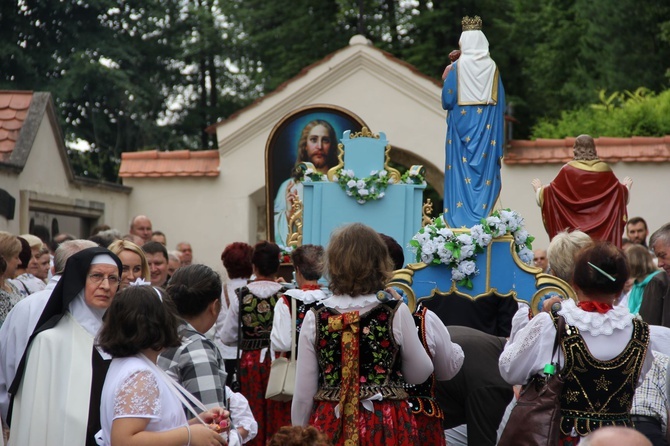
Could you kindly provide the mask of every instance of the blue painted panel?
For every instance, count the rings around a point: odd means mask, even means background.
[[[326,246],[333,230],[342,225],[355,222],[363,223],[395,239],[405,250],[405,262],[412,262],[413,254],[407,247],[410,239],[417,233],[421,226],[421,210],[424,185],[390,184],[383,198],[361,204],[344,192],[336,182],[314,182],[304,183],[303,196],[304,209],[303,214],[303,244],[318,244]]]

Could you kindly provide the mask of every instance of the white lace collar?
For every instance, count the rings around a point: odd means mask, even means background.
[[[255,281],[257,282],[252,282],[247,285],[248,289],[256,296],[260,298],[266,298],[271,296],[277,293],[282,287],[279,283],[271,281]]]
[[[334,295],[324,301],[323,304],[330,308],[336,308],[342,310],[363,309],[373,304],[378,304],[380,303],[375,294],[370,294],[368,295],[364,295],[353,297],[346,295]]]
[[[324,299],[328,296],[320,289],[312,290],[290,289],[285,292],[285,294],[291,297],[301,301],[305,304],[310,304]]]
[[[611,335],[616,330],[620,330],[631,325],[634,317],[630,312],[628,308],[624,306],[616,306],[606,313],[602,314],[595,312],[588,312],[580,309],[572,299],[568,299],[562,302],[562,307],[558,314],[564,317],[567,324],[577,327],[580,331],[589,333],[593,336],[606,335]]]

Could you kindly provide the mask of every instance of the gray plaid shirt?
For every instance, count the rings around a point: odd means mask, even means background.
[[[204,335],[195,330],[191,325],[183,321],[179,328],[179,333],[182,339],[181,347],[167,349],[160,354],[156,364],[164,370],[192,394],[208,408],[219,407],[226,407],[224,399],[224,388],[227,376],[225,370],[223,360],[219,351],[215,344]],[[191,414],[186,410],[187,418],[191,418]]]

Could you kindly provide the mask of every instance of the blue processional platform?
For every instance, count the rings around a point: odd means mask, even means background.
[[[365,127],[361,132],[353,134],[346,130],[339,146],[339,164],[328,172],[328,176],[314,175],[314,168],[308,162],[301,166],[305,174],[303,178],[303,200],[295,205],[295,217],[290,227],[289,245],[314,244],[326,246],[333,229],[345,224],[359,222],[394,238],[404,249],[406,267],[395,272],[390,284],[404,292],[411,308],[415,308],[419,301],[434,310],[447,325],[466,325],[500,336],[508,334],[512,316],[518,308],[517,300],[527,301],[535,313],[537,304],[544,295],[551,293],[564,297],[575,298],[573,289],[565,282],[553,276],[542,273],[541,269],[523,262],[518,253],[519,247],[512,233],[490,238],[487,245],[468,258],[472,260],[478,273],[469,275],[469,281],[459,277],[454,280],[453,264],[417,262],[416,246],[411,246],[412,240],[425,231],[441,217],[431,220],[424,213],[423,192],[426,186],[422,166],[413,166],[403,175],[389,166],[390,146],[384,133],[372,134]],[[454,239],[463,234],[473,236],[469,228],[448,228]]]

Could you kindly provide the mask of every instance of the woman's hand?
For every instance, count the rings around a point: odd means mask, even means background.
[[[227,443],[221,435],[208,427],[200,423],[190,426],[190,446],[212,446],[227,445]]]
[[[223,421],[227,428],[230,424],[229,420],[230,416],[230,412],[220,407],[216,407],[201,413],[200,416],[206,423],[210,424],[215,423],[225,427],[221,424]],[[199,421],[195,418],[190,421],[191,424],[195,424]]]

